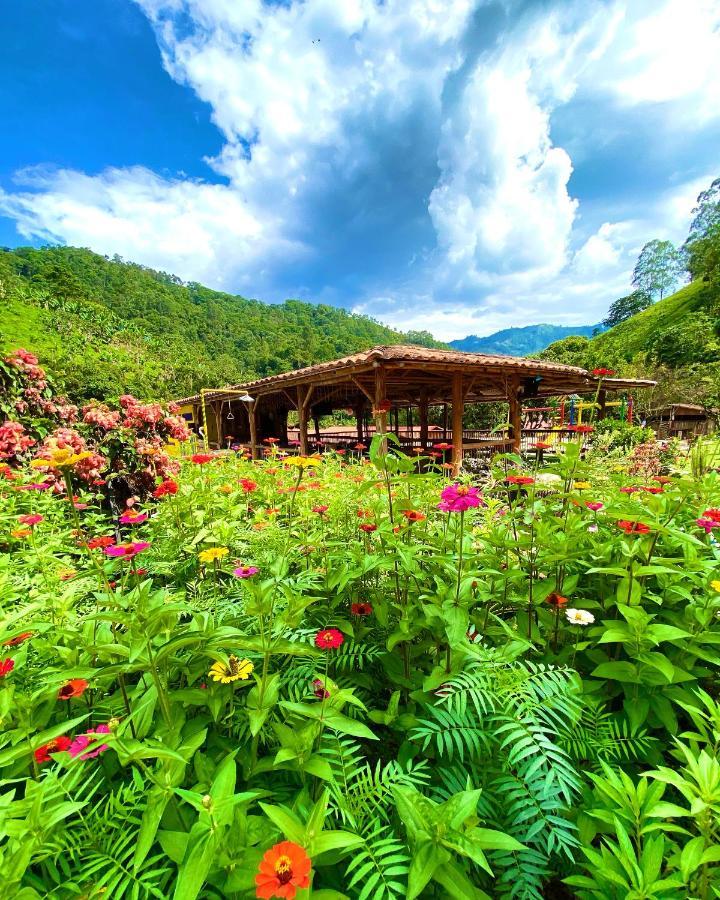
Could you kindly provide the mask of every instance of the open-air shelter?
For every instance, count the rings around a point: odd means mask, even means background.
[[[521,449],[523,439],[522,412],[524,401],[581,394],[598,394],[598,416],[603,416],[606,393],[654,387],[654,381],[598,377],[581,368],[549,361],[397,345],[376,347],[338,359],[224,388],[202,390],[200,394],[177,401],[188,419],[204,426],[206,441],[221,447],[227,439],[250,446],[253,456],[259,456],[265,440],[288,446],[288,414],[296,412],[299,453],[308,454],[311,445],[310,422],[315,423],[315,439],[319,438],[319,418],[342,409],[354,415],[356,425],[353,442],[366,442],[375,433],[396,432],[405,450],[430,447],[429,409],[439,405],[443,410],[443,431],[434,430],[432,441],[452,444],[452,461],[457,468],[465,455],[474,455],[483,450]],[[466,404],[506,402],[509,410],[508,429],[502,434],[463,429],[463,415]],[[324,444],[337,445],[350,439],[346,430],[339,438],[323,434]],[[406,422],[400,426],[400,412],[406,411]]]

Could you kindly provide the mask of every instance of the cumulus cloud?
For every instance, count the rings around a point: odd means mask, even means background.
[[[82,245],[176,272],[182,277],[272,300],[293,295],[343,304],[404,328],[426,328],[444,339],[542,320],[582,325],[599,319],[626,285],[634,256],[643,242],[685,222],[701,178],[682,175],[682,161],[653,159],[657,201],[636,212],[623,203],[622,160],[618,161],[612,202],[603,208],[574,188],[575,153],[592,161],[593,145],[564,146],[554,134],[554,114],[581,99],[589,105],[593,125],[611,110],[631,129],[645,108],[668,105],[667,130],[701,129],[720,118],[719,10],[711,0],[578,0],[537,5],[530,0],[311,0],[272,4],[261,0],[135,0],[153,25],[166,71],[208,103],[224,139],[222,151],[209,161],[222,184],[163,177],[141,167],[105,170],[96,175],[49,168],[20,173],[16,190],[0,195],[0,211],[14,218],[21,235]]]

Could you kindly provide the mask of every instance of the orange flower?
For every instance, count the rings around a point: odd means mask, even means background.
[[[61,686],[58,693],[58,698],[62,700],[69,700],[73,698],[82,696],[88,686],[88,682],[84,679],[71,679]]]
[[[304,849],[293,842],[284,841],[275,845],[265,853],[260,863],[258,873],[255,877],[256,896],[262,900],[268,900],[274,896],[291,900],[296,896],[297,888],[307,888],[310,884],[311,861]]]

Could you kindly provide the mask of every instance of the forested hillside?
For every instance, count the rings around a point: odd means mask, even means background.
[[[117,259],[110,260],[85,249],[66,247],[0,250],[0,299],[4,308],[0,326],[0,350],[22,346],[40,355],[74,399],[116,396],[125,392],[159,399],[192,393],[204,386],[226,384],[306,365],[377,344],[418,343],[428,346],[441,346],[427,333],[401,334],[370,319],[326,305],[317,305],[291,300],[274,305],[214,291],[198,283],[183,283],[177,277]]]
[[[591,368],[610,367],[624,375],[656,378],[659,383],[655,391],[655,403],[681,401],[699,403],[711,407],[720,407],[720,179],[716,179],[707,191],[700,194],[688,238],[678,251],[667,242],[651,241],[643,248],[633,275],[635,292],[612,303],[605,325],[610,329],[592,339],[572,335],[549,346],[539,357]],[[691,279],[690,283],[668,296],[663,296],[667,286],[677,280],[681,267]]]
[[[452,348],[463,351],[482,353],[498,353],[521,356],[529,356],[544,350],[550,344],[568,336],[589,336],[602,327],[598,325],[568,326],[545,324],[538,324],[519,327],[506,328],[489,335],[481,337],[473,335],[449,342]]]

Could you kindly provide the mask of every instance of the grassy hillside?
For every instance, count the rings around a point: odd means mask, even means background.
[[[710,283],[697,279],[678,291],[595,338],[570,337],[550,345],[540,356],[561,362],[580,365],[588,368],[609,367],[626,376],[649,377],[659,381],[652,402],[656,404],[680,401],[699,403],[714,407],[720,405],[720,289],[717,283]]]
[[[315,305],[292,300],[272,305],[216,291],[196,283],[184,283],[174,276],[116,259],[109,260],[85,249],[71,248],[23,248],[0,251],[0,300],[4,306],[0,324],[0,350],[23,346],[41,356],[73,398],[116,396],[126,391],[160,399],[192,393],[204,386],[219,385],[270,374],[332,358],[374,345],[407,342],[442,347],[427,333],[401,334],[371,319],[325,305]]]
[[[450,346],[457,350],[482,353],[500,353],[521,356],[529,356],[543,350],[552,343],[571,335],[591,336],[595,330],[603,327],[598,325],[576,326],[563,326],[547,324],[538,324],[504,329],[487,336],[481,337],[471,335],[462,339],[451,341]]]

